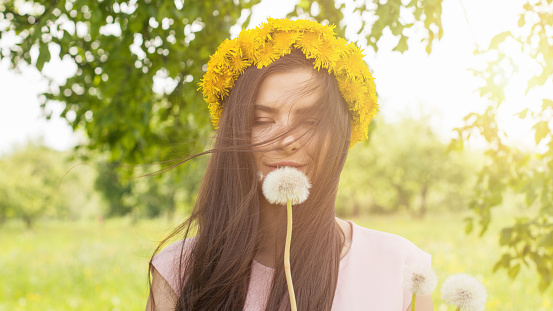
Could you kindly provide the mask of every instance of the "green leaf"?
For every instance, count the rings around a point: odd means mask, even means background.
[[[495,264],[493,269],[492,272],[495,273],[499,268],[503,267],[508,268],[510,263],[511,257],[511,255],[509,254],[503,254],[502,258]]]
[[[434,39],[434,33],[430,31],[429,33],[429,37],[428,42],[426,46],[425,51],[428,53],[426,54],[430,54],[432,50],[432,43]]]
[[[500,245],[507,245],[511,241],[512,231],[513,231],[512,228],[505,228],[501,231],[500,240]]]
[[[530,185],[531,186],[526,189],[526,205],[529,206],[536,200],[537,196],[536,189]]]
[[[399,41],[397,45],[393,50],[395,51],[399,51],[400,53],[404,53],[408,48],[407,41],[407,37],[403,36],[402,36]]]
[[[36,68],[40,71],[42,71],[43,67],[46,62],[49,62],[51,57],[50,52],[48,48],[48,44],[46,43],[41,43],[39,46],[39,53],[36,64]]]
[[[537,123],[532,128],[536,130],[535,136],[535,140],[536,144],[539,144],[542,139],[544,139],[549,132],[549,129],[547,121],[541,121]]]
[[[542,71],[542,72],[539,76],[535,76],[527,82],[527,89],[525,93],[526,94],[528,93],[530,89],[535,88],[533,87],[544,85],[547,80],[551,77],[551,69],[547,70],[549,68],[545,67]]]
[[[498,45],[504,41],[507,37],[512,36],[511,32],[509,31],[505,31],[493,37],[490,43],[489,50],[493,49],[497,49]]]
[[[541,238],[539,242],[539,244],[540,246],[548,248],[553,247],[553,231],[542,237]]]
[[[545,99],[543,99],[542,110],[543,111],[549,108],[553,109],[553,100]]]
[[[467,217],[463,220],[466,222],[465,231],[465,233],[468,234],[472,232],[473,228],[473,221],[472,217]]]
[[[509,269],[508,274],[511,279],[513,279],[517,276],[519,272],[521,267],[519,263]]]
[[[518,22],[518,27],[523,27],[525,23],[525,16],[524,14],[520,14],[520,16]]]
[[[518,113],[514,114],[517,116],[521,119],[522,119],[526,118],[528,110],[528,108],[526,108],[524,109]]]

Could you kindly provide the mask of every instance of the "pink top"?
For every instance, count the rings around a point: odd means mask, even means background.
[[[431,256],[420,249],[410,241],[400,236],[362,227],[348,220],[352,226],[352,241],[350,249],[341,260],[337,285],[332,310],[340,310],[354,311],[358,310],[403,311],[408,309],[411,301],[411,293],[403,289],[402,284],[403,267],[407,264],[420,263],[431,266]],[[265,266],[254,260],[252,266],[252,271],[249,288],[244,310],[249,311],[265,310],[273,275],[273,268]],[[153,265],[175,291],[177,287],[177,274],[173,272],[180,253],[182,240],[171,245],[155,256],[153,260]],[[190,238],[186,240],[185,247],[189,247]]]

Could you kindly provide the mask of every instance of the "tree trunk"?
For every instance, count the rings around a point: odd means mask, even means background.
[[[399,206],[396,211],[396,212],[400,210],[402,206],[403,207],[404,207],[406,211],[410,211],[411,210],[409,197],[401,186],[397,184],[392,184],[396,190],[399,200]]]
[[[23,217],[23,219],[26,225],[27,229],[32,229],[32,217]]]
[[[176,192],[174,187],[171,187],[171,189],[170,193],[168,197],[169,204],[168,205],[167,214],[167,218],[169,222],[172,222],[173,220],[176,208],[176,204],[175,197]]]
[[[360,208],[359,204],[355,203],[353,209],[353,215],[351,215],[355,218],[359,217],[360,212]]]
[[[421,203],[418,215],[416,216],[421,219],[425,217],[427,210],[427,195],[429,186],[428,184],[424,184],[422,189],[421,192]]]

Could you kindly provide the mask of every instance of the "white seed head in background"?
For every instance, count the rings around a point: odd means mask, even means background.
[[[485,286],[477,279],[471,275],[460,273],[451,276],[445,280],[441,290],[442,298],[447,304],[456,306],[465,311],[479,311],[484,310],[487,297],[487,292]]]
[[[296,168],[290,167],[283,167],[272,171],[265,177],[262,188],[263,193],[267,200],[273,204],[286,204],[289,199],[293,205],[303,203],[308,198],[311,185],[306,175]]]
[[[414,264],[412,265],[406,265],[404,269],[403,278],[402,284],[404,289],[418,296],[422,296],[427,295],[433,292],[437,284],[437,277],[435,273],[430,266],[419,264]]]

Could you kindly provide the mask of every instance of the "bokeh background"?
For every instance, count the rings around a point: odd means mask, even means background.
[[[488,289],[488,310],[553,310],[553,32],[553,4],[551,0],[508,1],[448,0],[349,0],[117,1],[68,0],[50,1],[0,0],[0,267],[0,310],[143,310],[147,299],[147,264],[156,244],[190,212],[207,158],[201,157],[172,168],[180,158],[208,149],[212,132],[208,110],[196,88],[210,55],[224,38],[237,36],[241,29],[254,27],[269,17],[309,18],[336,25],[335,31],[362,47],[377,86],[380,112],[371,126],[370,140],[352,148],[342,178],[336,207],[338,216],[366,227],[402,235],[433,256],[433,266],[438,276],[438,286],[433,294],[435,310],[453,310],[440,299],[440,287],[447,277],[458,272],[475,275]]]

